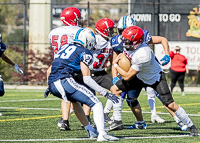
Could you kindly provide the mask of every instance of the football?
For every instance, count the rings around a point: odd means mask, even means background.
[[[131,65],[130,60],[124,55],[126,54],[120,54],[119,57],[121,58],[118,62],[119,67],[123,69],[124,71],[128,72]]]

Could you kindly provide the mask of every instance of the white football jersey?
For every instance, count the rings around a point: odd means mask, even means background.
[[[157,61],[155,56],[152,50],[147,44],[143,43],[140,47],[133,51],[124,51],[125,54],[128,55],[131,60],[131,68],[132,68],[137,71],[139,71],[137,75],[137,77],[145,83],[151,85],[155,83],[155,82],[160,80],[160,74],[159,74],[162,69]]]
[[[48,38],[49,38],[51,45],[53,49],[54,53],[57,53],[61,47],[65,44],[69,44],[73,42],[74,36],[81,27],[75,26],[62,26],[58,27],[50,31]]]
[[[105,69],[107,65],[107,63],[109,60],[111,56],[113,51],[111,45],[110,46],[110,41],[106,41],[102,36],[97,34],[96,36],[95,34],[96,40],[97,45],[95,50],[90,52],[94,53],[93,54],[93,63],[88,67],[92,70],[97,71],[101,71]]]

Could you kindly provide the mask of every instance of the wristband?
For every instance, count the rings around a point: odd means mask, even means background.
[[[114,68],[117,68],[119,65],[115,63],[114,66]]]

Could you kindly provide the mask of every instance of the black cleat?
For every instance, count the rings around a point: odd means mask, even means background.
[[[195,126],[194,124],[193,126],[189,127],[190,132],[190,136],[198,136],[198,132],[196,127]]]
[[[61,131],[71,130],[69,127],[69,121],[67,120],[63,120],[62,124],[60,128]]]

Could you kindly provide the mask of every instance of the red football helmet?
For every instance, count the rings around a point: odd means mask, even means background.
[[[81,14],[79,10],[80,9],[78,9],[74,7],[69,7],[65,8],[62,12],[61,11],[60,18],[63,23],[64,24],[68,26],[77,26],[79,25],[79,21],[81,18]]]
[[[95,26],[95,28],[96,32],[100,34],[102,36],[107,38],[111,38],[114,32],[114,28],[115,24],[114,23],[111,19],[107,18],[103,18],[99,20],[98,20]]]
[[[143,31],[140,27],[136,26],[131,26],[127,28],[122,32],[122,40],[123,44],[127,50],[133,50],[137,48],[143,43],[144,39],[144,35]]]

